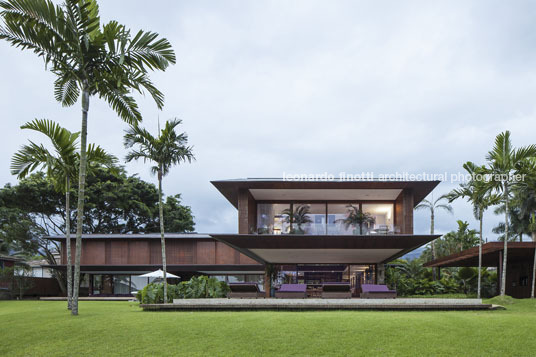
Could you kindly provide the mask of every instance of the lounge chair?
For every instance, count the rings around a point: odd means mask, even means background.
[[[338,283],[324,283],[322,286],[322,292],[321,297],[325,299],[347,299],[351,298],[350,284],[348,283],[336,282]]]
[[[264,293],[263,293],[258,289],[258,285],[254,283],[230,283],[229,285],[230,291],[227,295],[228,298],[260,298],[264,297]]]
[[[376,298],[381,299],[396,298],[397,295],[396,290],[391,290],[385,285],[366,284],[362,284],[361,287],[362,291],[360,295],[361,298]]]
[[[278,298],[306,298],[307,296],[307,285],[305,284],[282,284],[280,288],[275,292],[275,297]]]

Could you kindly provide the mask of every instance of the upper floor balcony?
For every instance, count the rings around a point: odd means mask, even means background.
[[[359,181],[287,181],[275,179],[237,179],[211,182],[238,210],[238,234],[331,236],[358,235],[413,235],[413,208],[437,186],[438,181],[383,181],[379,180]]]
[[[293,202],[291,203],[257,203],[256,225],[250,233],[279,235],[284,234],[315,235],[356,235],[397,234],[401,233],[400,226],[396,225],[394,212],[395,208],[395,202],[376,202],[372,203],[354,202],[321,203]]]

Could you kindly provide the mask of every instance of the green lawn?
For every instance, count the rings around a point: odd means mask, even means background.
[[[353,355],[410,356],[423,355],[446,356],[470,355],[479,356],[536,356],[536,302],[532,300],[517,300],[503,311],[463,312],[419,312],[358,311],[282,312],[144,312],[133,302],[80,302],[80,317],[71,317],[65,309],[65,302],[15,301],[0,301],[0,355],[72,356],[77,355],[103,356],[114,355],[134,356],[141,355],[280,355]]]

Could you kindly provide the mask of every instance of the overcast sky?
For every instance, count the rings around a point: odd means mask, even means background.
[[[511,130],[515,146],[534,143],[536,130],[536,64],[535,37],[536,3],[527,1],[403,1],[158,1],[158,5],[139,0],[100,1],[101,18],[105,22],[114,19],[134,30],[152,30],[169,39],[177,54],[177,64],[165,72],[152,75],[154,82],[166,95],[165,108],[160,113],[150,99],[139,97],[145,126],[154,133],[158,119],[181,118],[197,158],[195,163],[174,168],[164,180],[165,194],[183,194],[184,203],[193,207],[198,232],[235,232],[238,228],[236,211],[211,184],[210,180],[249,177],[280,177],[285,173],[328,173],[372,171],[376,174],[400,172],[457,173],[467,159],[481,164],[500,131]],[[16,182],[9,172],[10,156],[30,138],[41,139],[19,129],[20,125],[36,117],[54,119],[72,131],[79,131],[80,105],[65,109],[55,102],[53,94],[53,75],[45,71],[43,63],[31,53],[24,53],[0,41],[2,142],[0,160],[0,183]],[[97,143],[122,159],[125,154],[121,139],[126,126],[103,101],[92,99],[89,117],[89,141]],[[468,220],[477,228],[468,202],[455,202],[453,215],[438,214],[435,231],[443,233],[456,228],[456,219]],[[126,164],[128,172],[154,183],[147,164]],[[429,214],[422,212],[415,216],[416,233],[426,233],[429,228]],[[486,238],[495,239],[490,228],[500,220],[490,212],[485,217]],[[435,197],[455,187],[447,181],[434,190]]]

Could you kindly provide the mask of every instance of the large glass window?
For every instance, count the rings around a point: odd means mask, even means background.
[[[291,233],[296,234],[302,234],[321,235],[326,233],[326,206],[323,202],[319,204],[315,203],[294,203],[292,206],[292,224]]]
[[[394,220],[394,203],[362,203],[358,202],[324,203],[293,202],[295,203],[259,203],[257,207],[257,233],[262,234],[272,234],[341,235],[390,234],[395,233]]]
[[[130,293],[130,275],[114,275],[113,278],[113,291],[114,295],[126,295]]]
[[[228,283],[235,283],[244,282],[245,280],[244,275],[229,275],[227,276],[228,280]]]
[[[289,217],[290,209],[290,204],[268,203],[262,203],[257,205],[257,232],[260,234],[288,234],[290,231],[290,221]]]
[[[356,226],[354,217],[350,214],[355,210],[351,207],[359,207],[359,204],[341,203],[333,204],[329,203],[328,206],[328,212],[327,216],[328,224],[328,234],[333,235],[346,235],[361,234]]]
[[[362,205],[363,212],[373,218],[367,226],[368,233],[373,234],[386,234],[393,233],[394,229],[394,220],[394,209],[393,204],[387,203],[368,203]]]
[[[131,279],[131,292],[135,292],[140,291],[146,286],[147,286],[150,282],[149,278],[137,276],[132,274]],[[154,280],[154,278],[150,278],[152,280]]]

